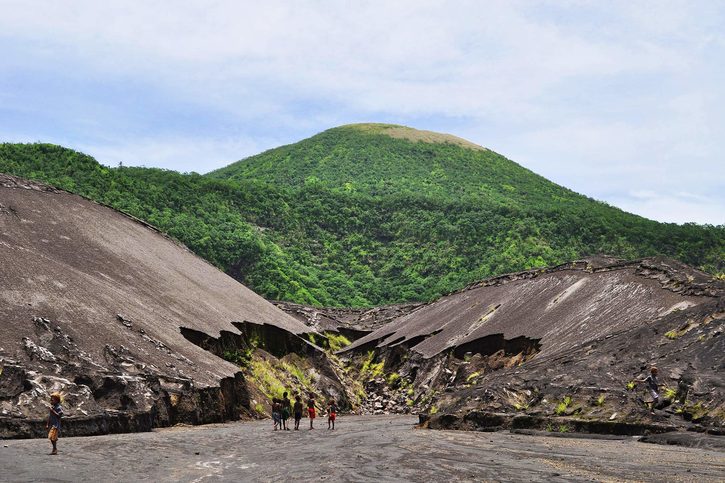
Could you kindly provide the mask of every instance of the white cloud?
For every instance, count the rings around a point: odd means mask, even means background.
[[[149,165],[206,171],[277,142],[288,142],[345,121],[387,119],[421,128],[445,130],[493,148],[537,172],[585,194],[612,202],[635,203],[628,193],[646,186],[661,194],[683,191],[710,193],[707,202],[666,198],[674,217],[708,213],[712,222],[723,223],[725,166],[720,153],[725,152],[725,65],[724,7],[716,2],[663,2],[373,1],[356,3],[329,1],[286,2],[192,1],[156,2],[104,1],[0,1],[0,51],[8,68],[28,77],[45,70],[49,78],[89,87],[38,101],[37,108],[53,121],[38,133],[53,132],[57,125],[76,127],[72,137],[75,146],[86,146],[103,162],[138,159]],[[0,108],[16,114],[48,92],[38,85],[38,91],[0,95]],[[93,100],[94,89],[110,84],[134,87],[135,100],[103,93]],[[179,124],[174,105],[193,121]],[[656,203],[640,206],[657,219]],[[190,127],[198,115],[199,130]],[[23,134],[34,138],[31,125]]]

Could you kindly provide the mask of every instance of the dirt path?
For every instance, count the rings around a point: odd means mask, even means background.
[[[214,480],[245,481],[458,481],[710,481],[725,480],[725,453],[721,452],[640,443],[630,438],[622,440],[605,440],[554,438],[506,433],[482,433],[420,430],[412,429],[415,418],[396,416],[341,417],[337,431],[327,431],[322,419],[314,431],[272,432],[271,421],[163,429],[148,433],[60,439],[60,456],[47,456],[49,444],[46,440],[0,440],[0,481],[210,481]]]

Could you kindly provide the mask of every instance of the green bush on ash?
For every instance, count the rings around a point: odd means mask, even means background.
[[[325,335],[327,339],[327,348],[333,353],[338,351],[351,344],[350,340],[342,334],[331,332],[326,332]]]
[[[468,376],[466,380],[467,383],[470,383],[475,380],[481,375],[480,372],[474,372]]]
[[[250,377],[257,385],[262,392],[269,398],[281,397],[286,390],[286,386],[281,380],[276,369],[270,361],[262,358],[253,358],[250,363],[248,368]]]
[[[673,340],[677,339],[680,335],[678,331],[676,330],[670,330],[664,334],[665,337],[671,340]]]
[[[389,374],[386,378],[387,385],[391,387],[392,388],[396,388],[400,386],[401,382],[401,378],[399,374],[395,372]]]
[[[377,363],[373,362],[376,356],[374,351],[371,350],[367,353],[362,362],[359,373],[360,379],[366,381],[374,379],[383,375],[383,369],[385,361],[384,359]]]
[[[571,397],[570,396],[566,396],[561,402],[557,404],[555,411],[556,415],[562,415],[566,412],[570,405],[572,401]]]
[[[663,399],[671,401],[675,399],[677,392],[675,389],[665,386],[662,392],[663,392]]]
[[[243,368],[247,367],[251,360],[253,349],[231,349],[227,350],[224,350],[222,354],[222,358],[227,361],[237,365]]]
[[[298,367],[298,365],[290,363],[285,361],[281,361],[282,369],[295,378],[301,384],[304,391],[308,391],[313,388],[313,382],[311,378],[308,374],[308,371],[304,368]]]

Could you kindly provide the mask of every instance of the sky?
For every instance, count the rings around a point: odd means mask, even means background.
[[[204,173],[261,151],[295,142],[332,127],[355,122],[387,122],[454,134],[489,148],[565,187],[633,213],[665,222],[725,223],[725,1],[428,1],[424,0],[350,1],[124,1],[0,0],[0,142],[51,142],[86,152],[105,165],[141,165]]]

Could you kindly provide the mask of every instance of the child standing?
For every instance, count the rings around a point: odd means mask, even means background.
[[[650,394],[653,399],[651,409],[654,410],[659,402],[659,383],[657,377],[658,371],[657,367],[652,366],[650,370],[650,374],[642,381],[645,383]]]
[[[281,416],[280,412],[281,406],[277,398],[272,398],[272,416],[274,424],[274,431],[278,431],[278,427],[281,427]]]
[[[299,426],[302,416],[303,405],[302,404],[301,397],[298,393],[295,396],[295,401],[293,409],[295,422],[294,427],[295,430],[299,430]]]
[[[334,399],[330,399],[328,403],[327,414],[328,412],[328,430],[330,429],[335,430],[335,424],[337,409],[337,407]]]
[[[61,425],[61,419],[63,415],[63,410],[60,404],[61,400],[61,397],[59,393],[53,393],[50,397],[50,401],[51,405],[49,409],[49,414],[46,429],[49,429],[48,437],[52,444],[52,450],[51,455],[57,455],[57,442],[59,437]]]
[[[288,424],[287,422],[290,416],[291,410],[291,401],[289,400],[288,393],[284,391],[283,398],[281,402],[281,412],[282,430],[289,430]]]
[[[314,430],[313,423],[316,415],[315,406],[315,401],[313,393],[309,393],[309,398],[307,402],[307,406],[308,416],[310,420],[310,430]]]

